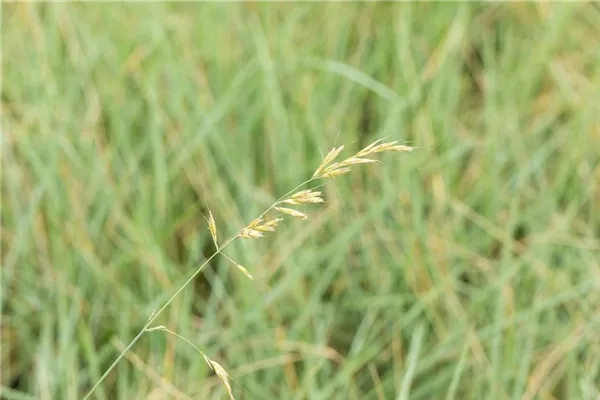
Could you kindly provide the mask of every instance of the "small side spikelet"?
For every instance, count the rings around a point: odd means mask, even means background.
[[[340,175],[343,175],[351,171],[351,168],[345,167],[347,168],[341,168],[333,169],[331,170],[326,172],[322,175],[319,177],[326,178],[332,178],[336,177]]]
[[[264,220],[260,217],[255,219],[247,226],[247,229],[252,229],[259,225]]]
[[[262,218],[256,218],[245,228],[238,234],[238,237],[248,239],[255,239],[260,238],[264,236],[262,232],[274,232],[279,222],[283,220],[282,218],[275,218],[266,222],[264,222]]]
[[[305,204],[312,204],[323,203],[323,199],[321,198],[322,192],[318,192],[307,189],[309,190],[304,190],[296,193],[291,196],[287,199],[283,201],[283,203],[292,205]]]
[[[246,239],[256,239],[260,238],[264,236],[260,231],[254,229],[244,228],[238,235],[238,237]]]
[[[229,382],[230,377],[224,368],[220,364],[205,356],[205,359],[209,365],[213,370],[224,385],[228,394],[230,400],[235,400],[233,393],[232,388]]]
[[[355,156],[354,156],[345,160],[340,163],[340,166],[347,166],[359,164],[372,163],[377,163],[378,161],[370,159],[362,158]]]
[[[275,207],[275,209],[285,214],[287,214],[300,219],[304,220],[309,219],[307,215],[303,213],[293,209],[282,207]]]
[[[256,226],[255,229],[259,231],[266,232],[274,232],[279,223],[284,219],[280,218],[275,218],[271,220],[270,220],[263,224]]]
[[[209,216],[208,223],[209,227],[208,228],[210,232],[215,245],[218,249],[217,234],[216,224],[212,213],[209,209]]]
[[[363,157],[370,154],[389,151],[410,152],[414,149],[409,146],[403,145],[399,145],[397,141],[384,143],[379,143],[383,140],[379,139],[363,149],[357,153],[356,157]]]
[[[254,277],[250,274],[248,270],[239,264],[235,263],[236,267],[247,277],[251,280],[254,280]]]
[[[254,278],[249,272],[246,268],[232,260],[231,258],[227,257],[245,276],[252,280],[254,280]]]
[[[326,166],[334,160],[335,160],[342,150],[343,150],[344,146],[343,145],[336,148],[333,148],[326,156],[321,164],[317,169],[313,175],[313,179],[321,175],[321,173]]]
[[[379,139],[377,140],[366,147],[360,151],[355,155],[358,157],[362,157],[366,155],[370,154],[373,152],[371,150],[381,142],[382,142],[383,139]]]

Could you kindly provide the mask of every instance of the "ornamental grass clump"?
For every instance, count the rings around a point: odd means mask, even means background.
[[[161,325],[152,327],[153,323],[157,318],[190,283],[196,278],[207,264],[220,254],[226,258],[245,276],[251,280],[255,279],[247,268],[238,263],[224,253],[225,248],[237,238],[250,240],[264,238],[266,233],[274,233],[286,216],[306,221],[310,216],[305,212],[299,211],[294,207],[302,205],[318,205],[324,203],[321,191],[315,191],[321,184],[309,189],[299,190],[303,187],[317,181],[330,180],[348,173],[354,168],[364,164],[378,163],[378,161],[369,157],[377,153],[388,152],[411,152],[414,148],[395,142],[385,142],[381,139],[374,142],[350,157],[335,163],[345,146],[335,147],[327,154],[310,179],[302,183],[281,197],[265,210],[262,214],[221,244],[218,241],[217,224],[210,209],[207,221],[209,231],[216,248],[215,252],[180,286],[158,311],[152,313],[146,324],[120,354],[83,399],[88,399],[133,346],[146,332],[162,331],[176,336],[195,348],[222,382],[230,399],[234,398],[229,376],[225,369],[187,339]]]

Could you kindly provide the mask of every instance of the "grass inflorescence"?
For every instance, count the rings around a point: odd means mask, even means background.
[[[148,320],[195,271],[236,233],[235,240],[215,256],[148,328],[163,326],[187,339],[229,372],[236,399],[465,399],[597,399],[600,392],[598,331],[600,303],[600,72],[598,49],[600,10],[592,3],[474,3],[372,2],[354,6],[340,3],[213,3],[93,4],[12,2],[2,4],[2,113],[0,323],[0,398],[30,400],[81,400]],[[159,329],[143,336],[91,396],[95,400],[217,399],[228,395],[212,365],[171,333]],[[377,138],[397,136],[420,147],[408,158],[357,154]],[[324,176],[280,199],[274,198],[316,173],[333,142],[336,148],[315,176]],[[277,207],[303,213],[296,217],[274,207],[253,224],[249,223],[277,200]],[[314,194],[293,196],[309,188]]]
[[[220,245],[218,241],[217,226],[211,210],[207,219],[208,229],[217,249],[166,302],[159,310],[151,315],[146,324],[138,334],[128,345],[90,390],[83,400],[88,399],[111,372],[125,355],[142,336],[145,332],[160,331],[165,331],[185,340],[189,344],[193,343],[163,326],[152,327],[151,325],[158,317],[193,280],[216,255],[222,254],[230,261],[250,280],[255,279],[247,269],[223,253],[223,250],[237,238],[248,239],[258,239],[264,237],[264,232],[274,232],[286,215],[306,221],[309,217],[307,214],[296,209],[279,206],[283,204],[294,206],[299,205],[312,205],[324,203],[321,192],[314,188],[298,190],[315,181],[325,179],[332,179],[350,172],[354,166],[361,164],[375,163],[377,161],[365,157],[375,153],[390,152],[411,152],[414,148],[404,145],[400,145],[396,142],[384,142],[380,139],[367,146],[354,155],[338,163],[333,163],[343,150],[344,146],[335,147],[327,154],[310,179],[297,186],[268,207],[262,214]],[[194,346],[223,383],[230,398],[234,399],[229,375],[223,367],[195,346]],[[270,218],[265,217],[270,214]]]

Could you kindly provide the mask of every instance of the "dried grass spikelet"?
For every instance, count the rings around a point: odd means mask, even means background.
[[[347,166],[359,164],[372,163],[376,163],[379,161],[375,160],[357,157],[356,155],[345,160],[340,163],[340,166]]]
[[[247,227],[247,229],[252,229],[259,225],[263,220],[263,219],[259,217],[250,222],[250,223]]]
[[[314,178],[334,178],[338,176],[343,175],[351,171],[351,165],[373,163],[377,163],[378,161],[363,157],[371,154],[389,151],[409,152],[413,150],[412,147],[404,145],[399,145],[397,141],[391,142],[382,142],[382,139],[379,139],[369,145],[360,151],[355,155],[341,162],[330,164],[339,153],[342,147],[334,148],[328,155],[312,177]],[[329,157],[330,153],[334,155],[334,157]],[[290,202],[287,204],[295,204]]]
[[[270,220],[263,224],[256,226],[255,229],[259,231],[266,232],[274,232],[276,227],[278,226],[279,222],[283,221],[283,219],[281,218],[275,218],[271,220]]]
[[[234,263],[239,270],[247,277],[252,280],[254,280],[254,278],[249,272],[246,268],[239,264],[235,263]]]
[[[256,279],[249,273],[249,272],[246,268],[236,262],[231,258],[228,256],[224,254],[223,255],[231,262],[247,277],[252,280]]]
[[[410,152],[414,149],[409,146],[403,145],[399,145],[397,141],[392,142],[382,143],[382,139],[379,139],[366,147],[357,153],[355,157],[362,157],[366,156],[370,154],[389,151]]]
[[[209,365],[213,370],[224,385],[228,394],[230,400],[235,400],[233,393],[232,388],[229,382],[230,377],[224,368],[220,364],[205,356],[205,359]]]
[[[333,148],[325,157],[323,161],[319,167],[317,169],[313,175],[313,179],[321,175],[321,173],[326,166],[334,160],[335,160],[342,150],[343,150],[344,146],[343,145],[336,148]]]
[[[274,232],[279,223],[284,219],[280,218],[275,218],[263,223],[263,218],[256,218],[245,228],[238,234],[238,237],[248,239],[255,239],[260,238],[264,236],[262,232]]]
[[[209,209],[209,211],[208,228],[211,234],[213,240],[216,246],[218,247],[217,238],[217,230],[215,221],[212,213]]]
[[[324,202],[321,196],[322,192],[313,191],[310,189],[304,190],[296,193],[291,196],[282,202],[291,205],[308,204],[316,204]]]
[[[287,214],[300,219],[304,220],[309,219],[307,215],[299,211],[293,209],[282,207],[275,207],[275,209],[285,214]]]
[[[347,167],[341,167],[343,168],[332,169],[325,172],[319,177],[324,178],[333,178],[338,176],[343,175],[351,171],[351,168]]]
[[[260,231],[254,229],[244,228],[238,235],[238,237],[246,239],[256,239],[260,238],[264,236]]]

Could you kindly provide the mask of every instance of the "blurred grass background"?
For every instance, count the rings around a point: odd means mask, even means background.
[[[229,370],[238,399],[598,399],[600,393],[600,8],[597,4],[472,3],[220,4],[14,4],[2,6],[2,399],[80,399],[151,315],[214,249],[202,213],[210,206],[222,238],[237,231],[279,196],[310,176],[327,150],[338,143],[353,151],[384,135],[419,147],[411,154],[385,155],[382,165],[362,168],[326,187],[327,206],[313,209],[310,221],[289,222],[267,239],[234,244],[227,252],[270,288],[248,280],[221,257],[210,265],[159,321],[189,339]],[[144,336],[97,392],[97,399],[223,399],[226,392],[200,356],[176,338],[155,331]]]

